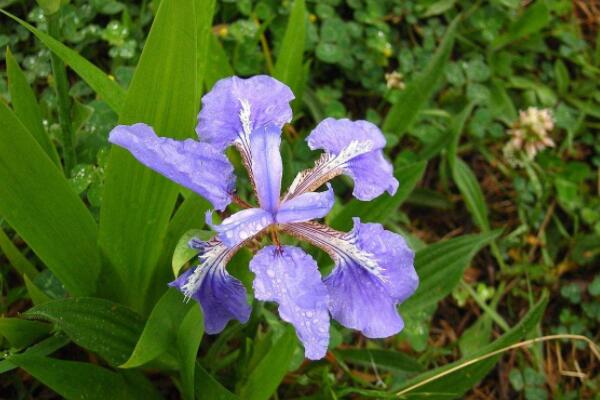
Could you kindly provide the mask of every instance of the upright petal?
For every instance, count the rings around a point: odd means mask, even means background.
[[[206,143],[201,143],[191,139],[180,141],[157,136],[149,125],[140,123],[129,126],[123,125],[116,126],[110,133],[109,141],[126,149],[141,163],[181,185],[188,188],[209,200],[217,210],[223,210],[230,203],[235,183],[233,168],[226,156]]]
[[[256,299],[267,301],[273,301],[279,303],[279,313],[282,319],[292,324],[305,348],[305,356],[310,359],[319,359],[325,356],[329,340],[329,316],[327,308],[328,300],[327,291],[323,283],[315,261],[300,248],[291,246],[284,246],[280,248],[269,246],[260,250],[254,257],[250,263],[250,268],[256,275],[253,285]]]
[[[331,255],[335,262],[335,268],[324,281],[330,296],[329,308],[333,318],[348,328],[359,330],[366,336],[372,338],[387,337],[397,333],[403,329],[404,323],[397,309],[397,305],[413,294],[417,287],[419,280],[413,265],[414,254],[400,235],[384,230],[380,224],[363,224],[355,217],[353,230],[349,233],[345,234],[315,223],[285,224],[284,229],[321,247]]]
[[[390,194],[394,194],[399,184],[393,175],[392,165],[383,157],[383,148],[386,142],[384,136],[376,126],[366,121],[351,121],[347,119],[339,119],[327,118],[320,123],[307,138],[310,149],[324,149],[326,156],[320,160],[314,168],[300,174],[294,182],[290,191],[296,194],[306,191],[310,191],[337,175],[344,173],[352,177],[355,183],[353,195],[360,200],[371,200],[386,191]]]
[[[205,253],[200,255],[201,265],[188,270],[168,285],[178,288],[187,298],[192,298],[199,303],[203,311],[206,334],[216,334],[223,330],[229,320],[235,319],[243,323],[247,322],[251,313],[251,309],[247,301],[246,289],[240,281],[230,275],[225,268],[227,262],[233,254],[233,250],[229,249],[218,242],[209,242]]]
[[[273,223],[274,221],[272,214],[260,208],[252,208],[240,211],[223,220],[220,225],[212,224],[212,212],[207,212],[206,217],[206,222],[211,228],[217,232],[219,240],[228,247],[232,248],[240,244],[258,233]]]
[[[280,128],[271,124],[260,127],[253,131],[250,137],[250,145],[251,159],[249,171],[252,179],[255,185],[259,203],[263,209],[273,213],[278,209],[281,188],[282,170],[282,161],[280,152],[281,132]]]
[[[327,191],[321,192],[312,192],[304,193],[282,203],[276,215],[276,221],[279,223],[288,223],[303,222],[323,217],[328,214],[333,206],[335,198],[333,190],[330,184],[327,184]]]
[[[232,144],[241,134],[249,134],[256,129],[265,125],[272,124],[280,128],[286,123],[291,122],[292,112],[289,102],[295,98],[289,87],[273,78],[265,75],[259,75],[246,79],[239,78],[234,76],[220,80],[214,85],[213,89],[202,98],[202,108],[199,114],[196,131],[202,141],[210,143],[221,150]]]

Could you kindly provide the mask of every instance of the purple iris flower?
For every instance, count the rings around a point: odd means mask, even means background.
[[[219,333],[231,319],[247,322],[251,311],[244,286],[226,271],[226,264],[238,250],[250,241],[269,234],[274,243],[259,250],[250,262],[249,268],[256,275],[253,284],[255,298],[276,302],[281,318],[294,326],[309,359],[319,359],[325,356],[329,340],[330,316],[346,327],[361,331],[368,338],[390,337],[403,329],[403,321],[397,309],[397,305],[413,294],[420,282],[413,266],[414,254],[401,235],[385,230],[380,224],[363,223],[356,217],[351,232],[340,232],[314,221],[325,216],[332,208],[335,198],[329,181],[340,174],[349,175],[354,181],[353,195],[360,200],[371,200],[386,191],[392,195],[399,187],[390,163],[383,156],[385,138],[376,126],[366,121],[325,118],[307,137],[309,148],[324,150],[314,167],[299,173],[287,191],[281,195],[282,161],[279,149],[283,124],[291,122],[292,112],[289,103],[295,97],[286,85],[268,76],[257,76],[247,79],[232,77],[221,80],[204,96],[196,130],[200,139],[179,141],[158,137],[148,125],[116,126],[110,134],[109,141],[128,150],[146,166],[205,197],[218,210],[224,210],[234,197],[235,178],[232,167],[224,152],[231,145],[238,149],[255,191],[259,206],[250,206],[222,220],[221,224],[213,224],[211,211],[206,216],[206,221],[217,233],[211,241],[191,240],[189,246],[198,251],[199,265],[185,272],[170,284],[198,302],[203,310],[206,333]],[[278,239],[279,232],[318,246],[329,254],[335,263],[333,271],[323,279],[313,258],[300,247],[281,245]]]

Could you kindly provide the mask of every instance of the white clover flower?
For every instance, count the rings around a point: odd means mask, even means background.
[[[519,114],[519,118],[507,132],[510,137],[509,141],[504,147],[503,152],[506,160],[513,166],[520,166],[524,162],[533,160],[538,152],[548,147],[554,147],[555,143],[550,136],[550,134],[554,127],[554,120],[550,109],[539,109],[534,107],[530,107],[526,110],[521,110]]]
[[[401,90],[405,89],[406,86],[404,82],[404,78],[403,74],[402,74],[397,71],[393,71],[393,72],[385,74],[386,84],[388,89],[396,89]]]

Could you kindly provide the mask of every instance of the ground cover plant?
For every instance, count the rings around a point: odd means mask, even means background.
[[[600,5],[593,1],[559,0],[272,1],[268,0],[36,1],[0,0],[0,266],[2,290],[0,320],[0,398],[360,399],[365,398],[598,398],[599,388],[600,260]]]

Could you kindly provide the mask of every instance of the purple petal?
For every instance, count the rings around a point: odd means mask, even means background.
[[[415,292],[419,281],[413,265],[414,254],[400,235],[386,230],[379,224],[363,224],[355,217],[353,231],[347,235],[348,242],[353,244],[355,250],[348,252],[345,257],[340,257],[334,270],[325,280],[331,299],[330,308],[333,318],[346,327],[362,331],[365,336],[372,338],[388,337],[397,333],[403,329],[404,324],[396,306]]]
[[[362,331],[365,336],[373,338],[387,337],[397,333],[403,328],[403,321],[397,310],[397,305],[413,294],[417,288],[419,280],[413,265],[414,253],[407,245],[404,239],[398,234],[384,230],[380,224],[363,224],[355,217],[353,230],[346,234],[313,222],[296,223],[284,225],[283,229],[293,235],[307,240],[320,247],[331,255],[335,262],[335,268],[324,281],[328,289],[330,299],[329,308],[333,318],[346,327]]]
[[[201,143],[191,139],[180,141],[156,136],[152,128],[145,124],[139,123],[130,126],[120,125],[116,127],[110,132],[109,141],[126,149],[141,163],[181,185],[190,189],[210,201],[216,209],[223,210],[230,202],[235,183],[233,168],[226,156],[206,143]]]
[[[363,142],[364,141],[370,141],[372,145],[372,150],[376,150],[384,148],[386,143],[385,137],[375,125],[367,121],[360,120],[356,121],[352,121],[348,119],[342,119],[326,118],[318,124],[306,139],[311,150],[320,149],[330,153],[337,155],[353,141]]]
[[[380,195],[385,191],[393,195],[399,185],[393,174],[393,169],[391,165],[383,156],[382,150],[386,143],[385,138],[379,129],[372,123],[365,121],[351,121],[347,119],[340,119],[326,118],[316,127],[307,138],[310,149],[322,149],[327,153],[337,156],[342,155],[354,145],[364,146],[369,145],[370,149],[365,153],[353,151],[349,152],[350,156],[344,160],[344,172],[353,178],[355,185],[353,195],[360,200],[368,201]]]
[[[273,218],[271,213],[259,208],[252,208],[240,211],[223,220],[220,225],[216,225],[212,224],[212,212],[207,212],[206,217],[206,223],[214,230],[218,233],[218,237],[226,246],[231,248],[236,246],[251,237],[255,235],[273,223]]]
[[[226,271],[225,266],[229,250],[224,246],[219,244],[214,246],[206,253],[200,257],[203,261],[199,266],[188,270],[168,285],[178,288],[185,295],[192,298],[198,302],[203,310],[205,329],[206,334],[216,334],[223,330],[226,325],[230,320],[235,319],[243,323],[247,322],[251,313],[251,309],[247,301],[246,289],[240,281],[233,277]]]
[[[347,174],[353,178],[354,184],[353,194],[356,198],[364,201],[368,201],[377,197],[386,191],[391,195],[395,193],[399,185],[398,181],[393,175],[393,168],[389,161],[385,159],[381,150],[363,154],[349,161],[347,168]]]
[[[243,101],[249,106],[249,132],[268,124],[272,124],[280,128],[286,123],[291,122],[292,112],[289,102],[295,98],[289,87],[273,78],[265,75],[259,75],[246,79],[239,78],[234,76],[220,80],[214,85],[213,89],[202,98],[202,108],[199,114],[196,131],[203,142],[207,142],[222,150],[234,142],[240,133],[244,131],[244,127],[240,117]]]
[[[250,136],[251,162],[251,169],[252,179],[256,187],[256,191],[261,208],[274,213],[278,209],[281,186],[282,172],[282,161],[279,148],[281,140],[281,130],[277,126],[271,125],[267,125],[254,130]]]
[[[280,248],[269,246],[260,250],[254,257],[250,263],[250,268],[256,275],[253,285],[256,299],[267,301],[273,301],[279,303],[279,313],[282,319],[294,325],[297,333],[305,348],[305,356],[310,359],[320,359],[326,355],[329,339],[329,327],[330,323],[327,307],[328,300],[327,291],[323,283],[315,261],[301,249],[293,246],[284,246]]]
[[[286,223],[303,222],[324,217],[330,211],[333,206],[335,197],[331,185],[327,184],[328,190],[323,192],[314,192],[304,193],[282,203],[276,215],[276,219],[278,223]]]

